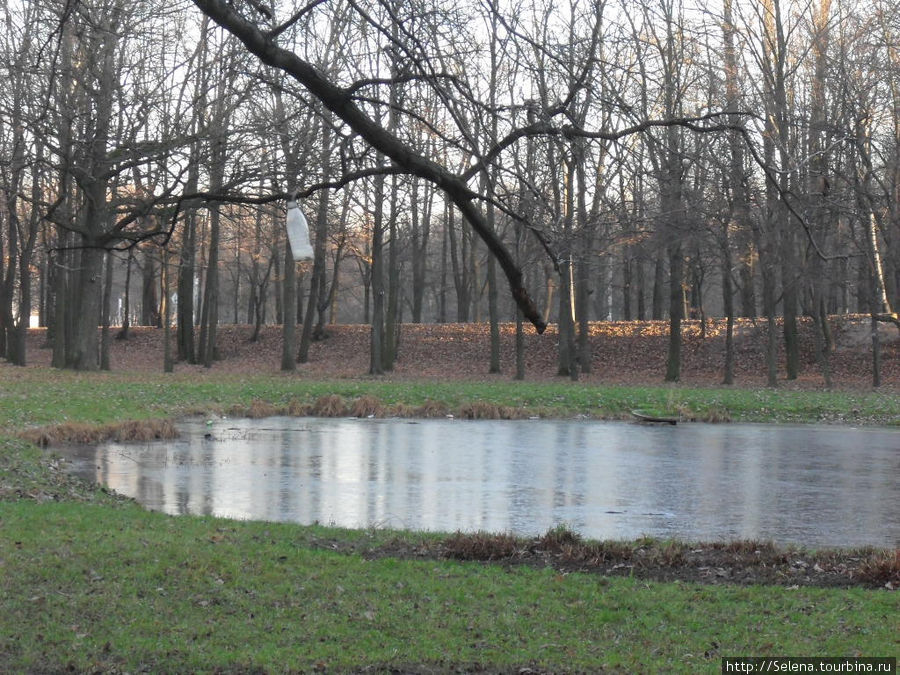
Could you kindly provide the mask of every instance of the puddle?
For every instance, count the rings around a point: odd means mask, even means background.
[[[149,508],[172,514],[208,514],[233,518],[330,524],[353,528],[373,526],[422,530],[511,532],[534,536],[562,522],[591,539],[630,539],[644,535],[694,540],[749,538],[811,546],[900,546],[900,430],[838,427],[691,424],[658,426],[611,422],[565,421],[360,420],[356,419],[270,418],[261,420],[190,421],[179,425],[184,437],[176,441],[79,447],[64,451],[73,472],[132,497]]]

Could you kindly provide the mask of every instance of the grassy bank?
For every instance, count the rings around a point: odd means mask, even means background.
[[[160,515],[65,476],[51,459],[17,435],[26,428],[41,425],[108,425],[119,421],[170,418],[198,411],[301,410],[326,400],[350,410],[362,400],[389,412],[464,414],[466,410],[520,411],[522,415],[621,417],[633,408],[656,409],[690,417],[758,421],[851,421],[857,423],[897,423],[898,401],[881,395],[653,388],[606,388],[561,384],[474,383],[452,384],[350,380],[310,382],[287,377],[86,375],[3,367],[0,391],[0,672],[75,670],[79,672],[294,671],[408,668],[413,671],[442,672],[460,667],[517,672],[522,666],[544,671],[718,672],[724,655],[891,656],[899,652],[896,593],[884,590],[685,583],[460,561],[368,555],[394,534]]]
[[[369,666],[425,666],[439,669],[478,664],[500,670],[531,666],[554,671],[717,672],[720,656],[755,654],[883,655],[897,652],[896,595],[883,591],[721,586],[655,582],[472,563],[373,559],[310,547],[313,541],[350,536],[317,528],[161,516],[130,507],[114,508],[80,504],[18,504],[3,505],[3,603],[0,669],[12,671],[73,666],[77,670],[209,671],[216,668],[353,670]]]
[[[608,386],[499,380],[492,382],[389,381],[365,378],[314,382],[290,376],[270,377],[210,373],[200,377],[189,375],[137,374],[125,372],[85,374],[37,369],[16,369],[7,367],[2,370],[3,387],[0,391],[0,429],[19,430],[32,426],[76,422],[99,424],[128,420],[178,416],[198,412],[247,413],[255,403],[258,412],[305,412],[327,397],[332,397],[334,414],[352,414],[360,398],[380,407],[380,414],[483,416],[506,416],[587,417],[599,419],[627,419],[631,410],[640,409],[697,420],[759,422],[830,422],[900,425],[900,396],[868,392],[821,392],[757,389],[672,387],[668,386]]]

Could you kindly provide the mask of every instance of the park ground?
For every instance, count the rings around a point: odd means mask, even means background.
[[[497,380],[511,377],[515,370],[515,324],[501,324],[501,375],[488,375],[490,334],[486,323],[401,325],[399,356],[389,379],[456,380]],[[664,321],[593,322],[590,329],[592,353],[591,374],[581,376],[583,382],[626,385],[661,384],[666,368],[668,323]],[[309,362],[298,366],[298,375],[319,379],[362,377],[369,369],[368,325],[336,325],[327,327],[327,338],[311,344]],[[278,373],[281,365],[281,329],[277,326],[262,326],[258,342],[251,342],[252,326],[225,325],[218,327],[220,360],[213,365],[216,372],[241,374]],[[852,315],[832,318],[834,349],[828,358],[836,389],[867,389],[872,383],[871,331],[868,316]],[[724,372],[725,320],[684,321],[681,383],[689,385],[712,386],[721,384]],[[746,389],[766,385],[766,322],[762,319],[737,319],[735,329],[735,384]],[[129,340],[111,340],[111,369],[133,372],[161,372],[163,360],[162,331],[139,326],[131,329]],[[557,381],[557,327],[551,324],[542,336],[529,326],[525,328],[526,380],[531,381]],[[812,324],[808,319],[800,322],[801,374],[795,381],[781,380],[781,385],[791,389],[822,389],[824,381],[815,357]],[[882,379],[885,391],[900,388],[900,332],[892,325],[882,324],[879,331],[882,347]],[[29,364],[49,366],[51,353],[46,347],[46,332],[32,329],[28,341]],[[202,373],[204,367],[177,363],[176,372]]]
[[[373,414],[624,418],[632,408],[652,409],[689,419],[887,424],[900,423],[900,344],[885,331],[882,389],[871,392],[867,327],[863,321],[838,321],[832,363],[837,391],[825,393],[806,332],[802,376],[773,390],[761,387],[763,328],[748,321],[739,325],[737,387],[721,387],[722,338],[719,324],[687,326],[683,383],[661,387],[665,346],[663,323],[598,324],[593,328],[594,372],[577,384],[555,376],[555,335],[528,335],[528,380],[511,381],[512,327],[504,327],[504,373],[486,376],[488,334],[483,326],[404,326],[398,367],[386,378],[367,377],[368,349],[365,327],[334,326],[294,374],[281,375],[279,331],[268,327],[253,345],[249,326],[221,327],[222,358],[209,369],[183,364],[163,375],[161,331],[138,327],[128,341],[113,341],[113,373],[71,373],[51,370],[42,331],[30,334],[30,367],[0,366],[0,672],[588,672],[719,672],[722,656],[896,656],[900,651],[900,550],[802,550],[763,542],[587,541],[562,527],[530,540],[499,533],[439,534],[361,530],[164,516],[68,476],[53,451],[34,444],[106,437],[140,438],[169,432],[168,421],[189,414]]]

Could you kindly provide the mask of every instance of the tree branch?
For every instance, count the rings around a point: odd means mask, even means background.
[[[316,68],[293,53],[276,45],[259,28],[242,17],[223,0],[193,0],[194,4],[217,23],[234,35],[262,62],[283,71],[305,87],[329,109],[374,148],[388,157],[408,173],[423,178],[440,188],[465,216],[472,227],[495,257],[506,275],[513,296],[526,318],[541,332],[545,329],[546,323],[524,287],[522,273],[513,257],[472,201],[479,195],[468,187],[465,180],[433,161],[417,153],[397,137],[370,118],[354,103],[348,91],[327,80]]]
[[[306,14],[319,5],[327,1],[328,0],[313,0],[298,11],[289,19],[277,27],[271,30],[266,34],[269,39],[273,40],[286,30],[298,22]]]

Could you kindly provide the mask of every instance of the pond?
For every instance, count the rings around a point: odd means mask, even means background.
[[[595,539],[632,539],[643,535],[688,540],[759,539],[810,546],[900,546],[900,430],[844,427],[684,424],[676,426],[584,421],[498,421],[282,418],[255,420],[188,421],[180,425],[183,437],[174,441],[72,448],[67,454],[71,471],[132,497],[149,508],[172,514],[208,514],[230,518],[424,530],[509,532],[534,536],[560,523]]]

